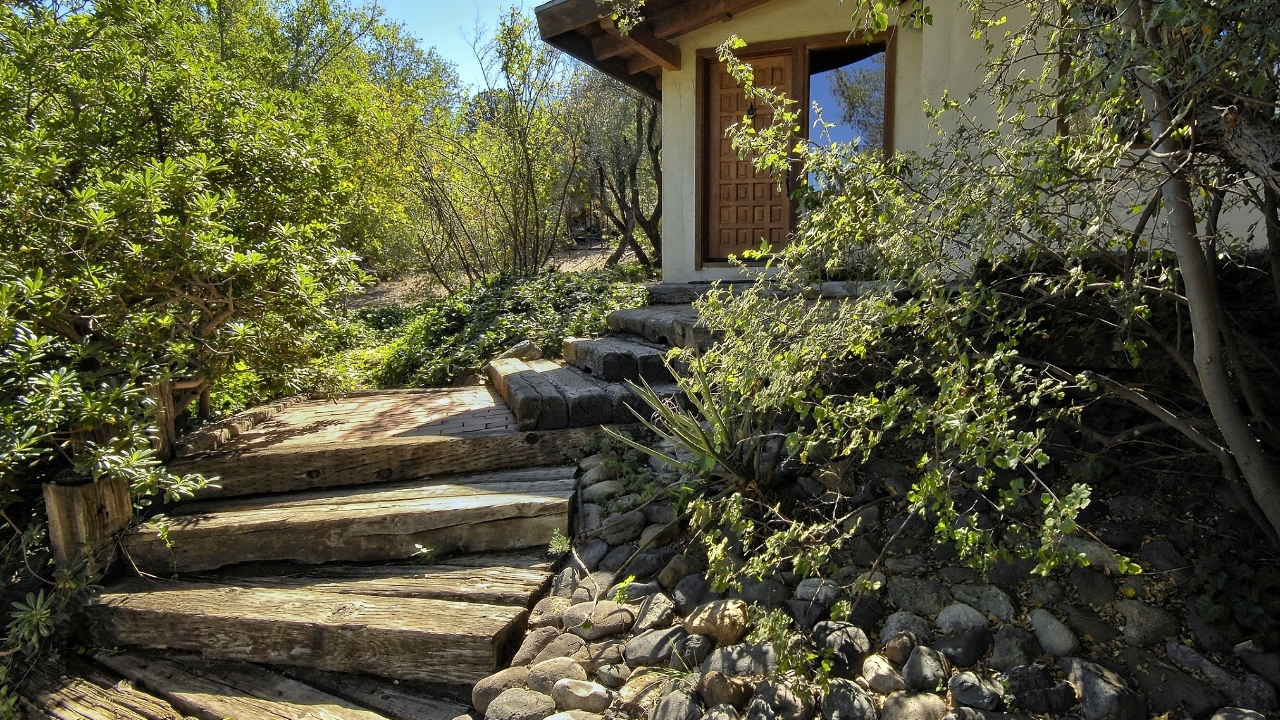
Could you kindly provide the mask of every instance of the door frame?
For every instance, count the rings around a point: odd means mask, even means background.
[[[810,51],[844,47],[884,44],[886,85],[885,91],[884,152],[887,157],[893,154],[896,107],[896,28],[891,27],[887,32],[877,34],[865,43],[861,36],[851,39],[850,33],[836,33],[749,44],[736,54],[741,59],[792,54],[792,87],[799,90],[792,95],[800,104],[800,121],[804,139],[810,137],[809,105]],[[716,48],[696,49],[695,93],[695,270],[707,267],[734,267],[732,263],[707,257],[711,235],[709,210],[711,185],[709,181],[711,142],[710,115],[710,84],[712,68],[719,62]],[[798,216],[793,208],[788,225],[788,232],[795,232]],[[793,170],[788,182],[794,182],[799,170]]]

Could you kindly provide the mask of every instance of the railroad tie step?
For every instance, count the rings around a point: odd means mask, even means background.
[[[87,613],[94,642],[103,647],[152,648],[199,654],[203,660],[251,662],[446,684],[472,684],[492,673],[525,622],[528,611],[523,607],[406,597],[329,593],[306,589],[238,586],[176,581],[159,583],[133,579],[109,588],[92,601]]]
[[[370,488],[347,488],[293,493],[257,498],[217,500],[177,506],[171,515],[155,518],[122,538],[122,546],[133,565],[144,571],[161,575],[211,570],[236,563],[287,561],[310,564],[404,560],[429,547],[437,553],[500,551],[546,546],[556,531],[567,532],[569,503],[574,487],[573,473],[536,470],[527,479],[514,472],[440,480],[418,480]]]
[[[673,382],[673,378],[666,366],[663,352],[650,346],[615,338],[570,338],[564,339],[563,352],[566,362],[588,373],[596,379],[611,383],[628,381],[637,382],[642,378],[652,384],[665,384]]]
[[[611,312],[607,317],[608,326],[615,332],[635,335],[654,343],[692,349],[706,350],[714,343],[716,336],[711,330],[701,323],[696,311],[688,305],[656,305]]]

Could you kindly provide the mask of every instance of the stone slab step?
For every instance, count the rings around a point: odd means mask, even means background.
[[[385,720],[386,716],[361,707],[356,704],[256,666],[238,663],[213,663],[128,654],[112,655],[104,653],[97,655],[98,662],[165,700],[186,715],[204,720],[231,718],[238,720]]]
[[[522,627],[528,611],[520,607],[416,598],[328,593],[288,588],[254,588],[202,583],[132,580],[112,586],[92,601],[87,612],[92,637],[99,646],[150,648],[196,653],[206,660],[226,660],[312,668],[426,682],[472,684],[498,669],[499,663]]]
[[[137,689],[101,668],[72,657],[64,669],[39,664],[23,679],[18,692],[19,706],[27,718],[51,718],[61,720],[184,720],[184,716],[165,701]]]
[[[664,353],[650,346],[615,338],[570,338],[564,339],[563,354],[566,362],[590,374],[593,378],[607,382],[638,381],[642,378],[652,384],[668,384],[675,381],[664,362]]]
[[[705,350],[711,346],[715,339],[711,331],[700,323],[696,312],[690,305],[655,305],[638,308],[613,311],[607,316],[607,323],[612,331],[633,334],[655,343],[693,349]]]
[[[408,559],[425,546],[440,555],[456,552],[501,551],[544,546],[556,530],[567,532],[569,503],[575,484],[571,474],[557,479],[513,479],[510,473],[491,478],[481,475],[448,482],[415,481],[374,488],[350,488],[178,505],[173,516],[155,518],[121,539],[122,549],[138,569],[157,574],[210,570],[237,563],[288,561],[312,564],[339,562],[370,562]]]

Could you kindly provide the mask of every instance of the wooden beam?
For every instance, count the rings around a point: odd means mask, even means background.
[[[604,60],[618,56],[630,50],[631,46],[622,38],[618,36],[610,34],[604,34],[591,39],[591,44],[594,56],[598,60]]]
[[[579,29],[596,21],[601,16],[601,9],[596,0],[561,0],[560,2],[548,3],[535,10],[541,38],[545,40]]]
[[[648,23],[654,37],[664,40],[681,35],[705,26],[725,21],[737,14],[770,1],[766,0],[692,0],[670,8],[655,15]]]
[[[648,72],[649,70],[661,67],[653,60],[645,56],[641,55],[632,58],[627,61],[627,66],[628,72],[634,75]]]
[[[544,39],[546,42],[589,65],[615,78],[624,84],[645,95],[656,100],[661,100],[661,93],[658,82],[653,76],[646,74],[633,74],[627,71],[627,63],[622,59],[615,57],[601,60],[596,58],[593,53],[591,41],[580,33],[575,31]]]
[[[678,47],[654,36],[653,32],[644,24],[636,25],[624,36],[610,17],[604,17],[599,20],[601,28],[623,40],[635,51],[652,62],[651,66],[656,65],[670,71],[678,71],[681,67],[681,52]],[[632,71],[633,75],[638,71]]]
[[[49,524],[49,537],[55,560],[61,568],[88,554],[87,571],[93,574],[110,563],[109,552],[114,536],[127,528],[133,517],[133,511],[128,480],[117,478],[70,486],[47,483],[42,487]]]

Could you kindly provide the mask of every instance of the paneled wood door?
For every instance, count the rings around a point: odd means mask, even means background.
[[[712,135],[706,144],[709,157],[705,166],[711,175],[707,195],[707,243],[704,259],[716,261],[759,247],[766,240],[775,252],[786,244],[791,220],[791,208],[785,187],[780,187],[775,179],[755,169],[751,162],[740,159],[725,135],[726,129],[750,113],[751,108],[742,89],[721,63],[714,63],[710,68],[707,117]],[[754,70],[756,84],[793,95],[793,55],[789,52],[784,55],[747,58]],[[768,106],[760,107],[751,120],[757,129],[768,126],[773,121]]]

